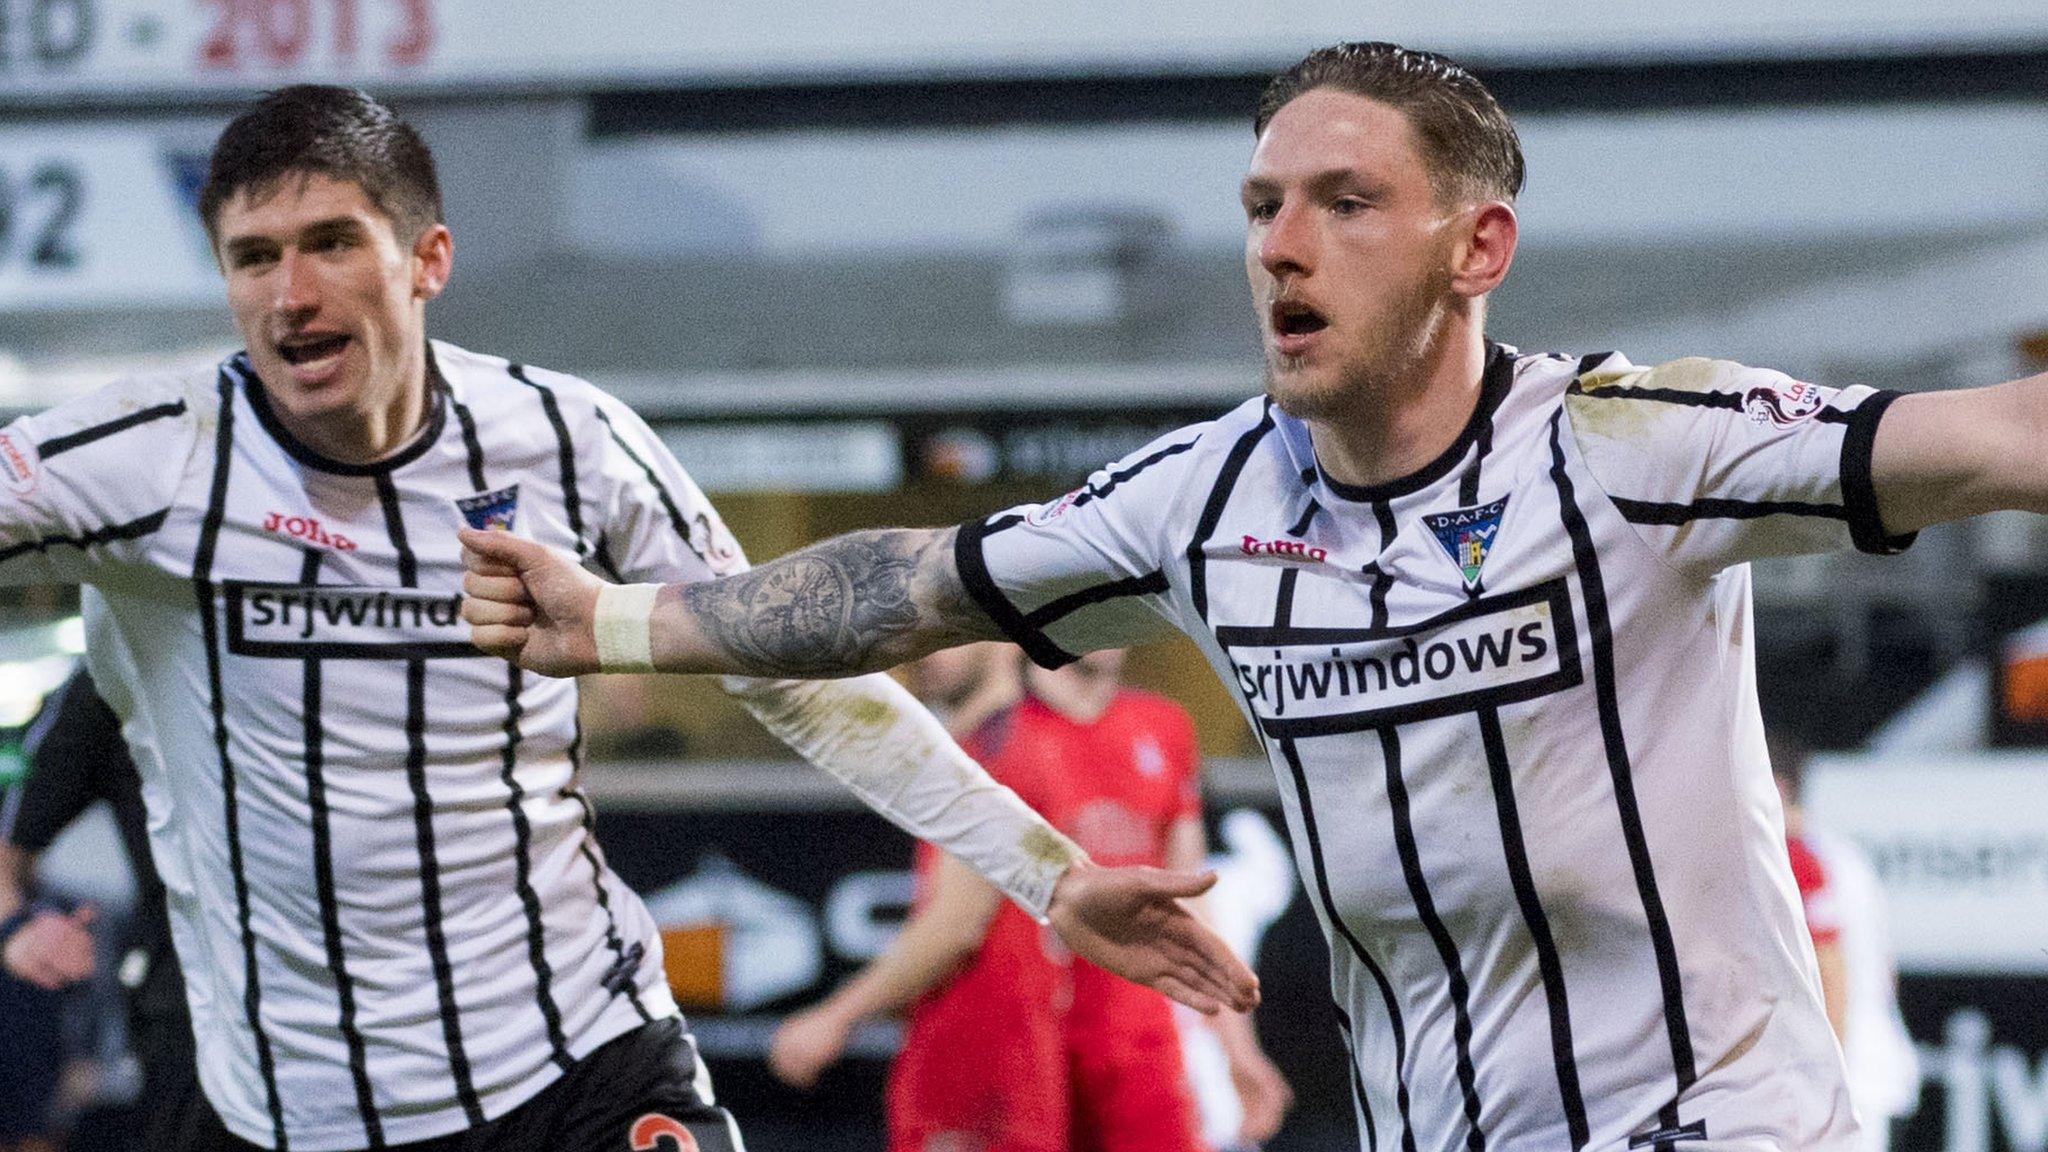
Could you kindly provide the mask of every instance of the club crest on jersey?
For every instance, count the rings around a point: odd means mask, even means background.
[[[1746,390],[1743,396],[1743,409],[1752,423],[1758,426],[1790,427],[1813,417],[1825,404],[1820,386],[1804,382],[1793,382],[1783,389],[1761,385]]]
[[[468,526],[478,530],[499,529],[509,531],[513,529],[518,503],[518,484],[504,488],[454,500]]]
[[[1507,501],[1504,497],[1489,504],[1424,515],[1422,519],[1454,564],[1460,569],[1467,590],[1478,587],[1484,565],[1498,532]]]

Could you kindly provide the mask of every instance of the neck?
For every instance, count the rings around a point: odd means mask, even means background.
[[[424,347],[415,352],[400,373],[404,381],[386,398],[303,420],[273,404],[276,419],[299,441],[321,455],[346,464],[370,464],[396,453],[412,440],[426,420],[428,390]]]
[[[1032,694],[1059,715],[1077,724],[1090,724],[1105,712],[1115,693],[1114,686],[1105,691],[1084,687],[1070,687],[1064,684],[1033,686]]]
[[[1427,466],[1455,442],[1478,404],[1487,356],[1477,309],[1473,315],[1454,317],[1429,341],[1413,364],[1381,381],[1363,401],[1340,416],[1307,420],[1319,464],[1327,475],[1340,483],[1368,487],[1398,480]]]

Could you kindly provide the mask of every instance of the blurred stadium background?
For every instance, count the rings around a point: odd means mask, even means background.
[[[1327,41],[1378,37],[1446,51],[1476,66],[1517,118],[1531,166],[1519,267],[1496,299],[1492,334],[1527,349],[1627,352],[1637,363],[1707,352],[1833,383],[1947,389],[2048,369],[2048,12],[2040,0],[1749,0],[1410,5],[1049,0],[984,10],[943,2],[610,0],[0,0],[0,417],[44,406],[141,366],[211,360],[235,345],[193,203],[211,138],[241,99],[280,82],[358,82],[414,119],[437,152],[458,252],[454,288],[429,314],[438,337],[592,378],[653,420],[758,559],[871,523],[941,523],[1058,491],[1160,430],[1216,413],[1259,386],[1236,194],[1265,75]],[[1891,908],[1905,1017],[1921,1053],[1922,1095],[1895,1148],[2048,1151],[2048,534],[2038,519],[2012,515],[1931,532],[1902,560],[1842,556],[1767,565],[1757,575],[1765,714],[1822,750],[1811,810],[1871,852]],[[759,1061],[774,1022],[873,955],[902,913],[909,845],[782,753],[719,694],[691,681],[608,678],[590,692],[591,775],[610,858],[670,926],[671,974],[755,1149],[879,1149],[879,1083],[893,1032],[864,1031],[856,1060],[807,1097],[776,1088]],[[1314,922],[1297,899],[1265,936],[1263,1033],[1303,1098],[1276,1150],[1350,1146],[1350,1107]],[[1190,648],[1140,652],[1133,679],[1184,701],[1200,722],[1216,814],[1274,811],[1273,785],[1234,708]],[[72,593],[29,588],[0,599],[0,731],[22,724],[74,636]],[[88,827],[50,857],[51,879],[118,906],[112,834]]]

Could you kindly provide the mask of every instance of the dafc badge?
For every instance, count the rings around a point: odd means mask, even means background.
[[[518,485],[514,484],[506,488],[458,499],[455,502],[467,524],[477,530],[499,529],[509,531],[513,529],[518,503]]]
[[[1422,520],[1461,572],[1467,590],[1478,588],[1483,567],[1497,534],[1507,501],[1507,496],[1490,504],[1423,515]]]

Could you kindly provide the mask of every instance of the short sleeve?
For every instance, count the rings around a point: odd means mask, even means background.
[[[1889,535],[1881,525],[1871,475],[1871,456],[1878,422],[1897,394],[1863,387],[1829,388],[1725,361],[1690,358],[1641,369],[1614,355],[1585,371],[1569,386],[1565,406],[1580,454],[1596,481],[1643,539],[1685,568],[1710,572],[1756,558],[1847,549],[1890,555],[1910,546],[1913,535]]]
[[[617,582],[667,582],[704,580],[745,570],[749,566],[745,554],[703,492],[656,434],[626,406],[600,393],[596,413],[604,434],[598,460],[602,475],[603,520],[593,559],[603,573]]]
[[[29,853],[40,853],[95,801],[108,795],[107,782],[114,773],[127,767],[127,751],[122,740],[119,721],[95,689],[90,677],[80,670],[52,693],[27,731],[23,747],[30,768],[20,788],[17,811],[3,838]]]
[[[129,556],[165,523],[192,445],[194,418],[182,394],[137,380],[115,385],[0,428],[0,584],[92,582],[108,567]]]
[[[1186,484],[1202,426],[1176,431],[1092,475],[1086,484],[1046,504],[1021,506],[960,527],[955,555],[965,589],[1006,634],[1041,666],[1056,669],[1088,651],[1133,645],[1161,638],[1179,628],[1179,617],[1169,593],[1167,570],[1173,561],[1168,524]]]

